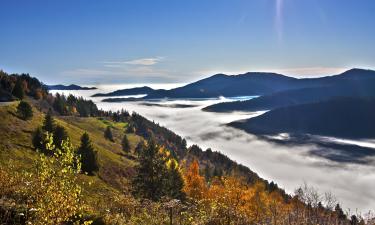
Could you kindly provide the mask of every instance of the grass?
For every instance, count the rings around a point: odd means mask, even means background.
[[[135,156],[129,157],[122,151],[121,142],[127,123],[117,123],[101,118],[85,118],[68,116],[58,117],[54,117],[57,124],[65,127],[72,142],[73,146],[78,147],[80,143],[80,138],[84,131],[88,133],[94,147],[98,154],[98,159],[100,167],[99,172],[94,176],[81,175],[80,178],[83,184],[83,191],[85,200],[94,210],[98,208],[99,201],[107,201],[108,205],[110,200],[102,196],[114,196],[119,193],[129,189],[130,178],[134,173],[134,166],[138,163],[130,159]],[[32,145],[32,134],[37,127],[42,125],[44,114],[33,107],[34,116],[31,120],[25,121],[17,117],[16,113],[17,101],[13,104],[0,106],[0,165],[7,167],[12,166],[21,170],[26,169],[33,165],[33,161],[38,157],[38,153],[34,149]],[[142,138],[134,134],[127,134],[132,151]],[[114,143],[104,138],[104,131],[107,126],[111,126],[114,139]]]

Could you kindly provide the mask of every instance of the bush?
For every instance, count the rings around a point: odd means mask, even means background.
[[[32,108],[29,103],[25,102],[26,101],[21,101],[18,105],[17,109],[17,113],[21,119],[22,118],[23,120],[27,120],[32,118],[33,117],[33,113]]]

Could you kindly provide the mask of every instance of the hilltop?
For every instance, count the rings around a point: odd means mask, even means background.
[[[257,111],[270,110],[281,107],[323,101],[335,97],[368,97],[375,96],[375,71],[359,69],[352,69],[338,75],[317,78],[303,79],[298,79],[296,82],[295,88],[288,90],[280,91],[260,96],[250,100],[214,104],[203,109],[206,111],[218,112],[241,111]]]

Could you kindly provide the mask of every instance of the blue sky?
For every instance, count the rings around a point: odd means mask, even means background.
[[[219,72],[235,74],[247,71],[273,71],[296,76],[303,76],[333,74],[352,67],[375,68],[375,0],[203,0],[125,0],[119,1],[65,0],[61,1],[49,0],[0,0],[0,68],[9,72],[27,72],[47,83],[65,83],[96,84],[100,83],[189,82]]]

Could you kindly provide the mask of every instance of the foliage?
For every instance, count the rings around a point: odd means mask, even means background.
[[[165,195],[171,198],[176,199],[185,199],[185,193],[183,192],[184,182],[182,175],[181,169],[176,160],[172,158],[167,161],[167,166],[166,177],[164,185],[164,191]]]
[[[78,149],[78,154],[81,158],[82,167],[82,171],[89,174],[89,175],[93,175],[94,172],[98,171],[99,167],[97,161],[97,154],[92,145],[88,134],[84,133],[81,138],[81,144],[79,148]]]
[[[53,133],[54,144],[55,144],[57,148],[61,148],[62,147],[62,143],[68,139],[68,134],[64,127],[59,125],[56,125],[54,130]]]
[[[27,120],[31,119],[33,115],[32,106],[31,108],[30,104],[24,101],[22,101],[18,104],[17,109],[17,113],[22,119]]]
[[[156,201],[160,199],[163,195],[163,191],[164,175],[166,172],[165,160],[158,147],[153,140],[152,140],[147,143],[147,148],[143,150],[140,154],[139,159],[139,166],[135,169],[137,169],[137,174],[133,181],[133,191],[136,196]]]
[[[13,95],[19,99],[23,100],[22,99],[24,98],[25,94],[23,83],[21,79],[17,79],[17,82],[16,82],[14,87],[12,91],[12,95]]]
[[[204,177],[202,177],[199,173],[199,165],[197,161],[198,160],[194,160],[192,164],[189,167],[184,177],[185,182],[184,191],[187,195],[188,196],[194,199],[198,200],[203,199],[206,193],[207,189]]]
[[[107,126],[107,127],[104,133],[104,137],[109,140],[113,142],[114,141],[112,132],[110,126]]]
[[[34,163],[34,167],[30,170],[25,172],[12,174],[12,179],[10,183],[12,186],[5,189],[5,193],[0,190],[0,197],[9,196],[20,205],[25,205],[23,214],[27,224],[61,224],[69,222],[79,223],[77,222],[82,219],[82,214],[86,209],[84,202],[82,200],[82,189],[78,183],[77,179],[77,175],[80,171],[80,163],[78,158],[69,141],[64,141],[60,149],[56,149],[53,143],[53,136],[48,134],[45,141],[46,145],[45,148],[53,153],[51,157],[41,153]],[[4,186],[4,180],[0,180],[0,186]],[[89,222],[84,223],[89,225]]]
[[[44,143],[44,139],[45,141],[43,130],[39,127],[34,131],[32,139],[32,143],[34,147],[34,149],[38,149],[43,152],[44,150],[45,145]]]
[[[126,135],[126,133],[123,137],[121,144],[122,144],[122,149],[125,153],[129,153],[130,151],[130,146],[129,141]]]
[[[50,109],[47,114],[45,116],[43,123],[42,129],[46,132],[53,133],[55,128],[55,121],[53,117],[52,116],[52,112]]]

